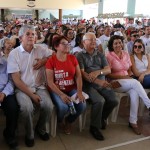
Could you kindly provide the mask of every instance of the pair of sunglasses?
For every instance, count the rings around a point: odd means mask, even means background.
[[[139,37],[139,35],[138,34],[134,34],[134,35],[131,36],[133,37]]]
[[[134,48],[137,49],[137,48],[140,49],[142,48],[142,45],[136,46],[138,45],[134,45]]]

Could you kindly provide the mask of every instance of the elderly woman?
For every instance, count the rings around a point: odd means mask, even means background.
[[[7,38],[3,40],[5,41],[4,42],[1,53],[3,57],[5,57],[7,59],[9,54],[13,47],[12,41],[8,38]]]
[[[47,62],[46,67],[46,73],[48,84],[50,88],[50,93],[52,97],[53,101],[57,108],[57,112],[58,120],[62,125],[65,116],[68,115],[65,119],[65,125],[64,129],[66,134],[70,134],[71,130],[71,125],[85,109],[86,105],[84,96],[82,94],[82,80],[78,62],[75,56],[69,54],[70,46],[67,39],[63,36],[58,36],[60,37],[55,37],[53,41],[53,46],[56,50],[56,54],[51,57]],[[69,105],[71,101],[71,96],[73,96],[76,92],[76,99],[77,97],[79,99],[79,103],[74,103],[74,108],[75,106],[76,113],[72,114],[71,111],[69,114]]]
[[[133,45],[133,51],[132,49],[133,56],[132,54],[130,58],[131,58],[132,66],[131,68],[134,75],[136,79],[138,79],[140,81],[144,88],[150,88],[150,56],[147,54],[145,54],[145,46],[142,41],[141,39],[137,39],[137,41],[136,39]]]
[[[139,103],[139,97],[143,100],[148,109],[150,108],[150,100],[147,95],[141,84],[136,80],[130,77],[131,73],[130,69],[131,67],[131,63],[129,54],[123,50],[123,40],[121,36],[115,35],[111,37],[108,43],[108,46],[109,52],[107,55],[107,59],[111,68],[111,74],[108,75],[109,79],[114,81],[114,80],[119,82],[120,85],[121,86],[115,89],[113,89],[117,92],[127,92],[130,96],[131,101],[130,106],[130,111],[129,124],[129,128],[130,126],[137,135],[141,134],[137,124],[137,118]]]

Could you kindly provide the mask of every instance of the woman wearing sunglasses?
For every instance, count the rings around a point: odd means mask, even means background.
[[[132,67],[131,68],[134,75],[137,80],[139,80],[145,89],[150,88],[150,56],[147,54],[145,54],[145,45],[143,43],[141,39],[137,39],[137,41],[136,39],[133,45],[133,49],[132,52],[133,54],[131,56]]]
[[[115,81],[119,82],[120,86],[120,87],[113,89],[117,92],[122,93],[127,92],[130,96],[130,111],[129,122],[129,126],[137,135],[141,134],[140,130],[137,123],[138,117],[139,97],[141,98],[148,109],[150,110],[150,100],[147,95],[144,89],[140,83],[136,80],[130,77],[131,75],[131,68],[132,64],[131,63],[129,54],[125,51],[123,49],[123,39],[121,36],[115,35],[111,37],[108,43],[108,46],[109,52],[107,55],[107,59],[111,68],[111,74],[108,75],[108,76],[111,81]]]

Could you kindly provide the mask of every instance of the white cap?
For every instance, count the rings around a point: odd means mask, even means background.
[[[4,28],[2,27],[0,27],[0,31],[2,31],[3,30],[4,32]]]
[[[122,36],[124,35],[120,32],[122,31],[117,31],[113,33],[115,34],[113,35],[117,35]]]
[[[48,29],[46,28],[42,31],[48,31]]]

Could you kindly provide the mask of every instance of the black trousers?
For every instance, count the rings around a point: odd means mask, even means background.
[[[18,113],[19,109],[16,99],[15,95],[10,95],[6,97],[5,98],[1,104],[1,106],[3,110],[6,117],[6,126],[5,130],[6,132],[8,137],[13,139],[14,137],[15,139],[15,132],[17,127]]]

